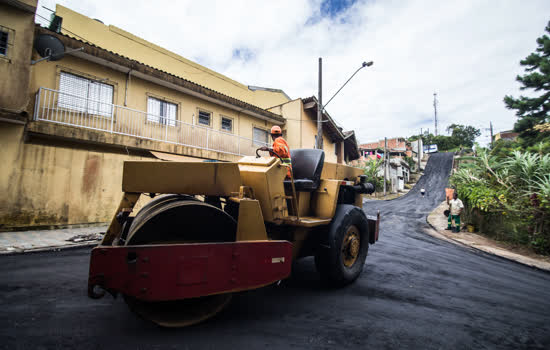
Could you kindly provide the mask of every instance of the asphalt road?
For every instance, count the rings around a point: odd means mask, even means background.
[[[136,317],[127,308],[122,299],[90,300],[86,295],[89,249],[0,257],[0,347],[8,349],[120,348],[143,349],[172,348],[182,349],[269,348],[421,348],[425,349],[440,348],[550,348],[550,274],[435,239],[424,232],[427,228],[426,215],[445,198],[443,191],[451,162],[451,155],[437,154],[430,158],[424,176],[408,195],[392,201],[367,202],[367,212],[381,210],[383,217],[380,242],[371,247],[364,272],[354,284],[341,289],[329,289],[320,284],[312,259],[304,259],[295,264],[292,277],[279,285],[245,293],[236,297],[227,309],[215,318],[199,325],[183,329],[164,329]],[[418,192],[422,186],[428,191],[424,199]]]

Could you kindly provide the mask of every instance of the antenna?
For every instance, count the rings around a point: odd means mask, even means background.
[[[84,47],[67,51],[65,51],[65,47],[63,43],[57,37],[47,34],[40,34],[36,39],[34,43],[34,48],[42,58],[35,61],[31,59],[31,66],[39,62],[44,60],[53,61],[57,61],[62,59],[66,53],[84,50]]]
[[[434,110],[435,128],[435,136],[439,135],[438,134],[438,128],[437,111],[437,93],[434,92],[434,103],[433,101]]]

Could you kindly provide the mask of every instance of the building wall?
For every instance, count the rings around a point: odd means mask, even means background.
[[[265,121],[198,98],[187,94],[134,77],[130,76],[125,107],[140,111],[147,112],[147,97],[154,97],[177,105],[177,120],[190,124],[197,124],[199,109],[212,113],[211,130],[221,131],[221,122],[222,116],[233,120],[233,134],[252,139],[253,135],[253,127],[258,127],[268,130],[271,126]],[[127,74],[84,60],[74,56],[67,55],[63,60],[54,62],[43,62],[33,67],[31,83],[31,93],[36,94],[41,86],[58,91],[61,71],[96,80],[113,86],[113,103],[117,105],[124,105],[126,93],[126,86]],[[116,122],[122,125],[129,122],[121,118],[115,118]],[[125,126],[136,128],[145,126],[140,123]],[[158,124],[160,130],[164,131],[164,126]],[[144,114],[135,113],[135,116],[143,116]],[[175,132],[175,128],[170,128],[170,132]]]
[[[100,47],[183,78],[248,103],[264,108],[271,107],[288,101],[285,95],[280,92],[266,91],[252,91],[247,86],[209,69],[156,45],[112,25],[105,25],[100,22],[78,13],[58,4],[56,8],[56,14],[63,18],[62,27],[62,33],[72,37],[78,35],[77,39],[83,39]]]
[[[135,152],[86,144],[81,144],[49,138],[41,138],[25,134],[24,126],[4,123],[0,122],[0,146],[3,150],[0,154],[0,163],[9,165],[0,172],[0,190],[3,194],[0,198],[0,230],[7,230],[29,226],[46,226],[53,225],[102,223],[110,221],[121,199],[122,164],[124,160],[153,159]]]
[[[317,134],[317,130],[316,115],[314,119],[312,113],[305,110],[301,99],[297,99],[289,102],[269,109],[269,111],[280,115],[286,119],[286,123],[283,130],[283,135],[287,141],[291,149],[306,148],[315,148],[315,138]],[[335,145],[325,132],[323,135],[323,148],[325,152],[325,160],[331,162],[337,162],[337,157],[335,153]]]
[[[8,41],[11,45],[8,48],[7,57],[0,56],[0,112],[9,112],[18,114],[27,107],[28,99],[29,69],[33,41],[34,29],[34,13],[2,3],[0,3],[0,25],[8,29]],[[32,1],[28,0],[23,2],[24,5],[36,8],[36,1]]]

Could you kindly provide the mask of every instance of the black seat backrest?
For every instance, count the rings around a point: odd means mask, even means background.
[[[290,151],[293,175],[295,180],[302,179],[311,180],[318,185],[319,184],[324,162],[325,154],[323,150],[315,149],[292,149]]]

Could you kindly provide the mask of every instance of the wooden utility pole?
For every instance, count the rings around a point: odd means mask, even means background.
[[[419,137],[417,141],[418,145],[418,151],[417,155],[418,161],[418,173],[420,173],[421,163],[420,148],[421,150],[420,143],[420,142],[422,138],[422,129]]]
[[[387,137],[385,137],[384,156],[384,189],[383,194],[384,192],[384,197],[386,196],[386,192],[387,166],[388,159],[387,154]]]
[[[320,56],[319,61],[318,86],[318,95],[317,118],[317,136],[316,149],[323,149],[322,134],[322,114],[323,110],[322,97],[322,59]]]
[[[490,128],[491,144],[491,148],[493,148],[493,129],[492,122],[490,122]]]
[[[439,135],[438,134],[438,128],[437,111],[437,93],[434,92],[434,100],[433,104],[434,108],[434,112],[435,128],[435,136]]]

